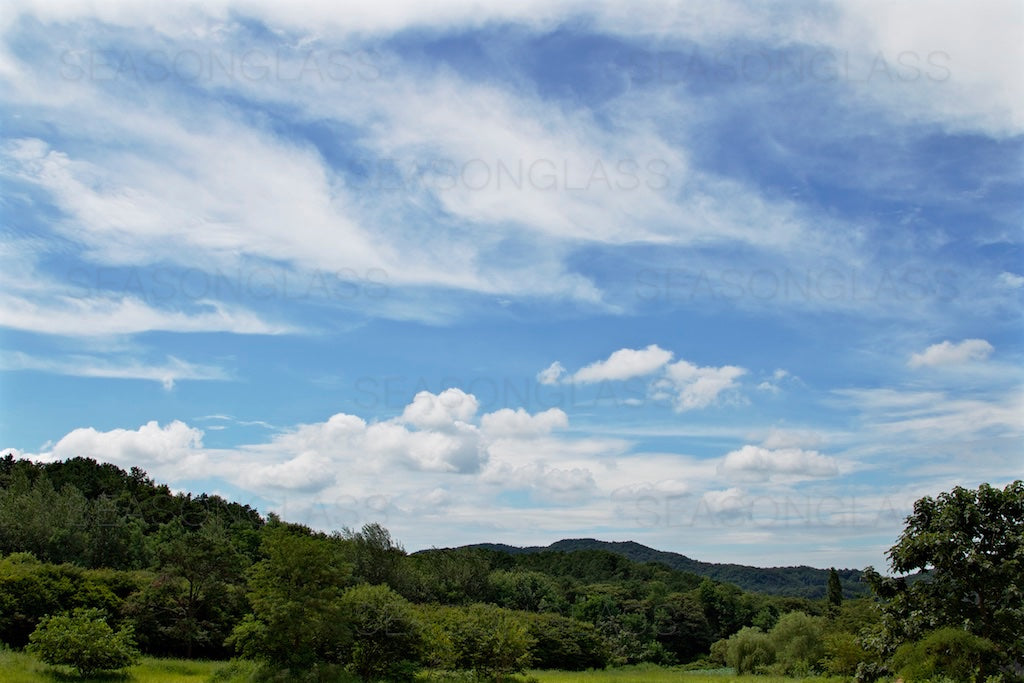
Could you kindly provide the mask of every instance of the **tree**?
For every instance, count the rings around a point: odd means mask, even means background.
[[[29,652],[38,655],[43,662],[53,665],[65,665],[74,668],[81,676],[89,676],[100,671],[112,671],[125,668],[133,664],[138,658],[138,652],[135,648],[131,627],[123,627],[116,632],[107,624],[102,611],[97,609],[77,609],[75,613],[45,617],[30,636]]]
[[[192,658],[198,645],[203,655],[221,655],[222,644],[242,614],[240,590],[234,585],[240,581],[244,559],[236,549],[219,519],[211,518],[197,530],[188,530],[176,521],[163,525],[158,535],[155,549],[159,573],[153,582],[132,600],[130,610],[136,618],[136,628],[144,644],[160,647],[164,652]]]
[[[477,604],[462,608],[443,608],[436,613],[439,625],[451,643],[452,661],[454,668],[474,671],[478,676],[489,679],[521,672],[530,664],[530,651],[534,643],[524,622],[512,611],[486,604]]]
[[[958,487],[935,498],[925,497],[915,502],[913,513],[907,518],[905,530],[886,554],[894,571],[901,574],[920,572],[915,580],[882,578],[871,566],[865,570],[865,576],[878,596],[888,601],[884,608],[883,633],[878,646],[884,655],[890,655],[900,644],[922,640],[930,632],[945,627],[957,628],[991,642],[996,649],[986,656],[1007,668],[1024,665],[1024,640],[1018,636],[1024,632],[1024,482],[1018,480],[1001,490],[984,483],[976,491]]]
[[[828,611],[830,615],[835,615],[841,607],[843,602],[843,591],[839,576],[835,568],[831,567],[829,571],[829,575],[827,587],[827,597]]]
[[[281,668],[309,669],[317,662],[337,663],[343,661],[351,645],[351,635],[346,624],[340,598],[351,577],[351,565],[344,561],[345,553],[338,540],[312,536],[307,532],[273,521],[265,528],[262,548],[267,557],[249,569],[247,594],[253,609],[233,631],[228,642],[247,658],[259,659]]]
[[[350,656],[352,667],[357,674],[365,680],[384,680],[393,681],[409,679],[419,667],[423,654],[423,628],[411,605],[401,596],[385,585],[364,585],[350,588],[342,595],[340,605],[349,625],[353,638],[353,644]]]

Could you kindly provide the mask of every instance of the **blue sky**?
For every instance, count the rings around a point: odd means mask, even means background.
[[[39,461],[85,456],[145,470],[179,490],[215,492],[326,530],[380,520],[410,549],[487,541],[533,545],[579,536],[636,541],[708,561],[880,567],[914,499],[959,485],[1006,484],[1024,471],[1022,339],[1024,150],[1022,11],[1017,3],[638,3],[366,3],[342,10],[327,2],[288,4],[238,0],[157,8],[140,2],[18,2],[0,11],[0,170],[4,268],[0,276],[0,446]]]

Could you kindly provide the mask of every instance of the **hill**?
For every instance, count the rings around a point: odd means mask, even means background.
[[[817,599],[824,597],[828,578],[828,570],[804,566],[794,566],[763,568],[736,564],[723,564],[698,561],[678,553],[658,550],[632,541],[612,542],[589,538],[563,539],[545,547],[519,547],[493,543],[474,544],[466,547],[478,547],[513,554],[525,554],[549,551],[570,552],[585,550],[601,550],[615,553],[639,563],[657,562],[674,569],[733,584],[745,590],[774,595]],[[845,597],[851,598],[871,595],[869,587],[861,581],[861,571],[854,569],[839,569],[838,572]]]

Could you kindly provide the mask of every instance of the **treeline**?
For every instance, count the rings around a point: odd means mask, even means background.
[[[410,555],[378,524],[326,534],[216,497],[174,493],[136,468],[128,472],[84,458],[41,465],[8,456],[0,461],[0,641],[14,648],[49,639],[47,615],[80,614],[84,623],[100,614],[111,629],[147,654],[222,659],[237,656],[265,663],[266,670],[323,677],[350,675],[366,680],[407,680],[462,670],[484,679],[534,668],[575,670],[644,662],[701,666],[731,665],[741,670],[795,672],[816,670],[848,675],[884,670],[901,641],[877,639],[890,617],[872,599],[846,599],[834,571],[827,600],[757,594],[655,562],[639,563],[603,549],[512,554],[485,548],[431,550]]]
[[[657,550],[632,541],[622,542],[611,542],[588,538],[560,540],[546,547],[518,547],[499,544],[478,544],[470,547],[483,547],[516,554],[541,552],[554,550],[566,552],[581,550],[603,550],[618,554],[640,563],[656,562],[678,570],[736,585],[745,590],[783,596],[817,599],[826,597],[826,587],[830,571],[804,566],[763,568],[742,565],[702,562],[677,553]],[[861,580],[861,571],[854,569],[838,569],[837,573],[845,595],[849,597],[868,597],[871,593],[869,586]]]

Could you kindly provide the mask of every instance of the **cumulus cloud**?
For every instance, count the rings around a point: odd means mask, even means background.
[[[700,367],[685,360],[681,360],[666,367],[665,377],[655,384],[655,397],[671,396],[675,411],[682,412],[707,407],[716,401],[722,393],[737,386],[736,380],[747,372],[744,368],[729,365],[718,367]]]
[[[62,460],[79,456],[96,458],[125,467],[135,466],[150,467],[180,462],[196,454],[202,447],[203,432],[180,421],[175,420],[162,427],[155,421],[151,421],[135,430],[119,429],[103,432],[91,427],[74,429],[55,444],[50,452],[39,458],[48,461]]]
[[[402,415],[401,420],[420,428],[447,428],[459,421],[466,422],[474,417],[480,405],[474,395],[468,394],[457,388],[450,388],[437,395],[427,391],[422,391],[416,394],[411,404],[406,407]]]
[[[908,366],[913,368],[958,365],[973,361],[979,361],[987,359],[995,348],[984,339],[967,339],[955,344],[947,340],[927,347],[923,352],[913,354],[908,362]]]
[[[641,350],[624,348],[614,352],[605,360],[596,362],[582,368],[573,375],[573,379],[579,382],[597,382],[607,380],[624,380],[636,377],[649,375],[657,371],[670,361],[673,356],[672,352],[660,348],[657,344],[653,344]]]
[[[835,459],[821,454],[816,451],[793,448],[772,449],[753,445],[746,445],[739,449],[728,453],[721,462],[720,469],[722,473],[731,478],[744,481],[766,481],[776,475],[784,475],[797,478],[815,478],[836,476],[840,471]]]
[[[522,408],[514,409],[504,408],[497,411],[483,415],[481,419],[481,431],[488,436],[508,436],[529,437],[547,434],[556,429],[568,427],[568,417],[565,412],[558,408],[553,408],[532,415]]]

